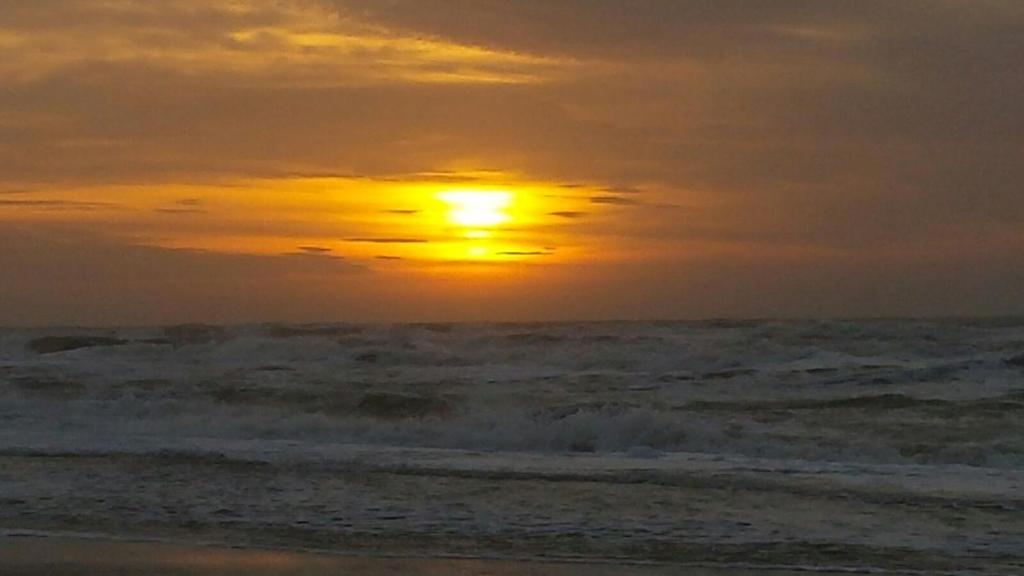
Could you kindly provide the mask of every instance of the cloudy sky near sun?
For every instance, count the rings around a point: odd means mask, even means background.
[[[747,0],[0,0],[0,324],[138,324],[194,321],[461,320],[1024,314],[1024,3],[1015,0]]]

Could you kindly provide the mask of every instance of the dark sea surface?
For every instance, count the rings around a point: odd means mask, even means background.
[[[1024,574],[1024,320],[803,322],[798,321],[513,324],[180,326],[171,328],[0,330],[0,534],[88,536],[389,555],[580,559],[690,566],[839,569],[860,573]]]

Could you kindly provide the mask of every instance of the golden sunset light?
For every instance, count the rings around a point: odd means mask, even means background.
[[[366,575],[631,576],[774,574],[1021,574],[1024,558],[1024,0],[0,0],[0,576],[163,574],[202,576]]]
[[[508,221],[510,217],[505,211],[511,203],[512,196],[509,192],[499,191],[487,191],[466,190],[462,191],[447,191],[438,194],[438,198],[449,205],[448,219],[451,223],[465,228],[477,230],[491,228]]]
[[[474,262],[510,263],[543,257],[549,263],[558,251],[580,257],[596,239],[570,233],[567,215],[586,208],[595,220],[608,210],[588,206],[592,189],[574,189],[570,194],[555,184],[525,181],[506,174],[462,172],[457,178],[467,180],[490,179],[499,181],[501,188],[452,186],[432,182],[430,174],[393,179],[326,177],[297,177],[278,179],[251,179],[228,184],[190,185],[162,184],[146,186],[144,199],[136,186],[91,185],[52,191],[25,191],[8,217],[12,223],[83,224],[102,222],[109,232],[147,247],[229,254],[304,256],[327,264],[354,264],[371,269],[386,265],[389,270]],[[590,258],[607,257],[594,251]]]
[[[0,12],[0,223],[6,269],[24,270],[0,288],[0,321],[157,322],[190,318],[212,298],[231,298],[236,282],[229,276],[190,283],[204,295],[155,299],[228,260],[264,287],[262,301],[215,308],[225,321],[291,319],[433,320],[462,309],[462,319],[761,316],[929,314],[1003,309],[1017,301],[1009,291],[1023,249],[1014,154],[1015,80],[903,45],[902,24],[875,17],[891,8],[831,11],[786,5],[749,11],[656,0],[632,10],[615,0],[584,11],[571,0],[458,6],[441,0],[301,0],[178,0],[168,3],[45,0],[9,3]],[[1012,3],[994,0],[964,33],[995,66],[1004,59],[1003,28],[1020,16]],[[939,47],[962,9],[946,4],[922,12],[907,26]],[[65,260],[112,272],[106,287],[64,299],[49,287],[79,285]],[[936,80],[951,74],[962,67],[966,93]],[[904,60],[876,57],[888,49],[907,55]]]

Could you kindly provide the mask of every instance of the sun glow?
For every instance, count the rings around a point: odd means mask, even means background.
[[[286,257],[296,267],[352,270],[377,269],[413,273],[498,271],[497,265],[561,263],[584,255],[584,241],[575,230],[583,220],[597,222],[603,206],[593,206],[589,199],[601,191],[504,177],[467,185],[435,182],[430,178],[397,182],[333,178],[248,179],[229,185],[164,185],[151,187],[145,197],[140,197],[135,186],[98,185],[67,190],[26,191],[19,201],[0,206],[0,222],[106,222],[147,232],[147,246],[176,250]],[[272,226],[256,228],[253,222],[273,222]]]
[[[470,247],[467,251],[467,255],[471,258],[479,259],[487,257],[489,254],[489,250],[483,246],[475,245]]]
[[[506,211],[512,200],[512,196],[509,192],[501,191],[448,191],[439,193],[437,197],[448,205],[447,219],[451,224],[462,227],[475,229],[474,234],[486,234],[478,229],[497,226],[508,221],[510,217]]]

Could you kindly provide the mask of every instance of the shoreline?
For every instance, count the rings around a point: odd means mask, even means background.
[[[0,572],[8,576],[110,576],[130,574],[145,574],[155,576],[279,576],[324,576],[338,574],[355,574],[371,576],[418,574],[442,575],[535,576],[665,576],[679,574],[681,569],[691,576],[752,576],[765,573],[780,576],[836,575],[849,572],[777,567],[708,566],[677,564],[644,564],[595,559],[514,559],[462,557],[380,556],[339,552],[246,548],[217,544],[198,544],[153,540],[123,540],[103,535],[83,536],[17,533],[0,535]]]

